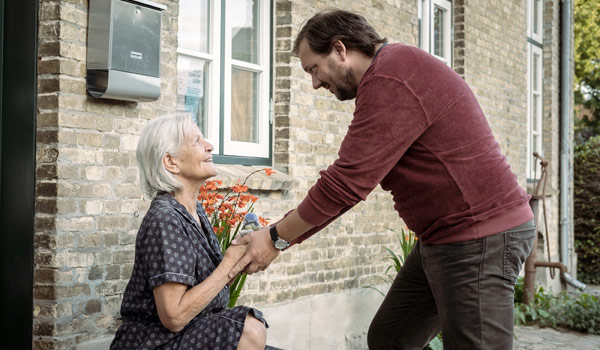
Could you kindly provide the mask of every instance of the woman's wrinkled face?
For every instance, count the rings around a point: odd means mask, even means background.
[[[175,158],[179,168],[179,172],[178,176],[191,182],[202,181],[202,182],[211,177],[217,175],[217,170],[212,160],[212,151],[214,148],[203,136],[197,125],[192,124],[185,138],[184,144],[179,155]]]

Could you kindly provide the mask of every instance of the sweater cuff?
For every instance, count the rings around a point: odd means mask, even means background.
[[[308,223],[314,226],[320,226],[332,217],[327,215],[321,211],[316,207],[314,203],[308,195],[300,204],[297,208],[297,212],[302,219]]]

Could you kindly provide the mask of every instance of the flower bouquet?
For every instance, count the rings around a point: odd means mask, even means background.
[[[223,184],[221,180],[207,180],[200,189],[198,199],[203,206],[216,234],[223,253],[224,255],[232,240],[239,234],[248,233],[261,227],[268,225],[268,221],[261,217],[253,213],[254,205],[258,199],[258,197],[248,194],[249,188],[245,185],[248,179],[257,172],[264,171],[268,177],[275,172],[271,169],[265,168],[253,172],[248,175],[241,184],[236,185],[222,189],[218,187]],[[229,307],[235,306],[245,282],[247,275],[243,273],[238,275],[230,286],[230,294]]]

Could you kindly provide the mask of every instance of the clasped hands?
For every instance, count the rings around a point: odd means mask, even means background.
[[[279,250],[274,247],[270,237],[269,228],[265,228],[260,230],[254,231],[242,237],[238,237],[231,242],[231,246],[227,250],[225,254],[227,259],[228,254],[230,250],[240,251],[234,247],[241,246],[246,246],[245,252],[235,264],[229,273],[229,278],[234,278],[239,273],[243,271],[249,275],[265,270],[279,254]]]

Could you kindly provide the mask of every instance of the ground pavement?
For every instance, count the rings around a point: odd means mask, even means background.
[[[600,350],[600,335],[591,335],[562,329],[558,330],[550,328],[540,328],[533,326],[520,326],[515,328],[515,338],[513,350]]]
[[[515,328],[515,338],[513,350],[600,350],[600,335],[592,335],[563,329],[557,330],[550,328],[540,328],[536,326],[519,326]],[[584,293],[592,295],[600,296],[600,286],[588,286]]]

